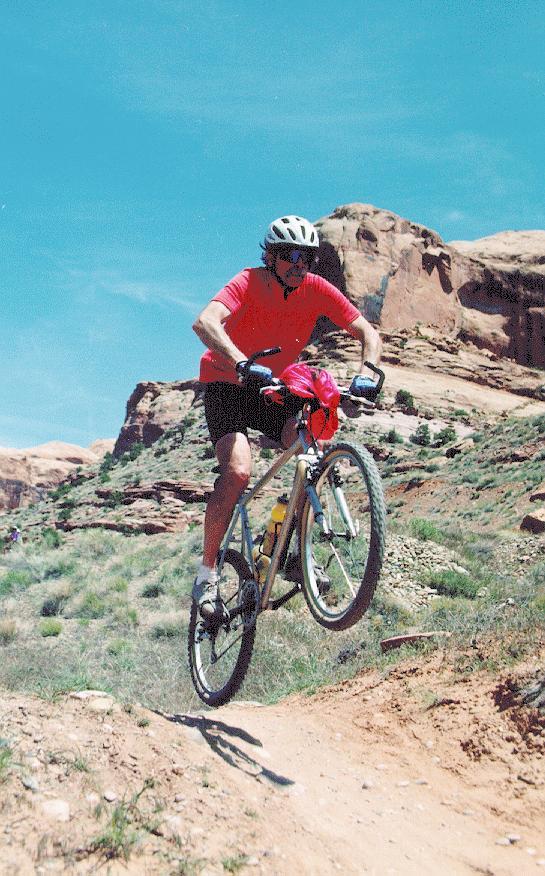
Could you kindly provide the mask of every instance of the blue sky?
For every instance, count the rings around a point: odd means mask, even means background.
[[[511,2],[392,0],[388,3],[300,1],[296,3],[141,0],[4,0],[0,22],[0,224],[2,317],[0,323],[0,354],[3,370],[0,410],[0,445],[20,448],[55,439],[85,445],[98,437],[116,437],[123,420],[126,400],[139,380],[180,380],[196,375],[202,346],[190,329],[194,316],[222,284],[241,268],[259,262],[258,243],[270,219],[294,211],[315,220],[348,201],[372,203],[433,227],[447,240],[476,238],[507,229],[545,228],[544,137],[545,7],[542,0]]]

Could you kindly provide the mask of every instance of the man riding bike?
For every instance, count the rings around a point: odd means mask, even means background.
[[[375,376],[363,363],[379,364],[382,345],[379,334],[357,309],[335,286],[310,271],[318,259],[319,237],[315,227],[303,217],[289,215],[278,218],[270,224],[262,246],[264,267],[248,268],[236,275],[207,305],[196,320],[193,329],[208,349],[201,358],[200,381],[206,385],[204,399],[206,420],[219,464],[220,473],[208,502],[205,516],[203,559],[194,582],[192,596],[197,601],[202,619],[211,619],[223,611],[215,568],[216,558],[236,502],[249,481],[251,473],[251,453],[246,429],[254,428],[288,448],[295,438],[294,419],[302,400],[287,399],[284,405],[268,404],[259,390],[296,360],[308,342],[319,317],[325,316],[361,342],[361,362],[350,388],[351,394],[373,400],[376,396]],[[247,360],[255,351],[280,346],[282,353],[248,366]]]

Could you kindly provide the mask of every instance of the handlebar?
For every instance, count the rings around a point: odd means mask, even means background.
[[[344,402],[362,409],[366,408],[369,412],[375,408],[375,403],[359,396],[355,396],[350,393],[348,389],[343,389],[339,388],[341,399],[341,405]],[[246,367],[247,369],[258,359],[276,355],[281,352],[281,347],[273,347],[255,353],[248,357]],[[275,390],[281,393],[291,394],[289,388],[278,378],[273,378],[270,384],[263,387],[259,390],[261,394],[267,390]],[[364,365],[376,374],[379,378],[376,384],[377,396],[383,385],[385,378],[385,374],[383,370],[369,361],[365,361]]]

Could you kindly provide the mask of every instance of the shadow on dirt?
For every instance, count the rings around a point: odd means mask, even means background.
[[[166,715],[160,712],[155,713],[161,717],[173,723],[197,730],[214,753],[230,765],[259,780],[265,779],[277,786],[285,787],[295,784],[293,780],[272,771],[261,764],[257,760],[234,743],[231,739],[238,739],[243,742],[259,748],[263,748],[262,742],[241,728],[229,725],[217,720],[209,719],[202,716],[182,715]]]

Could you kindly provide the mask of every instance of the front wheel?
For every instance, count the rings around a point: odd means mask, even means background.
[[[372,457],[365,448],[339,443],[326,451],[313,480],[313,485],[323,513],[322,519],[316,502],[314,508],[308,497],[303,509],[300,530],[300,546],[304,596],[314,618],[324,627],[334,630],[343,630],[356,623],[369,606],[380,575],[385,543],[386,513],[380,474]]]
[[[259,594],[249,566],[243,556],[237,551],[230,549],[226,551],[220,574],[220,593],[226,610],[223,619],[212,623],[201,618],[197,606],[192,603],[188,634],[188,654],[190,671],[194,687],[201,700],[211,707],[223,706],[237,693],[244,680],[251,658],[255,636]]]

